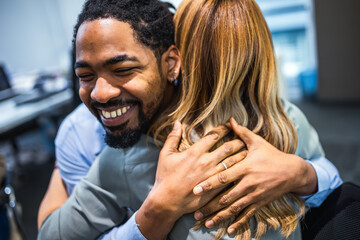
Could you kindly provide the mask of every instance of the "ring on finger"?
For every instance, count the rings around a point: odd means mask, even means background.
[[[225,169],[226,171],[228,168],[224,162],[221,162]]]

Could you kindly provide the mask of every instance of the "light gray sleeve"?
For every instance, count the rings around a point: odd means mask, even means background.
[[[306,117],[300,109],[294,105],[288,102],[283,101],[284,108],[288,116],[293,123],[296,129],[298,137],[298,142],[296,152],[295,154],[306,160],[314,158],[324,157],[324,152],[322,147],[320,143],[318,135],[314,128],[311,126]]]
[[[335,189],[342,184],[342,180],[336,167],[327,159],[320,143],[318,135],[314,128],[310,124],[304,114],[294,105],[288,102],[284,102],[284,107],[289,117],[295,125],[298,136],[298,146],[295,154],[308,161],[314,168],[317,176],[318,184],[318,191],[311,195],[302,197],[305,201],[305,205],[308,207],[319,207],[329,194]]]
[[[112,192],[114,190],[116,182],[111,176],[116,176],[118,181],[122,181],[121,174],[116,173],[116,169],[113,169],[114,172],[102,171],[98,160],[96,160],[90,170],[88,174],[75,188],[73,193],[63,206],[49,215],[44,221],[39,232],[38,239],[42,240],[46,240],[50,239],[54,240],[59,239],[71,240],[90,239],[95,239],[103,233],[113,227],[124,223],[127,219],[127,209],[123,206],[119,205],[119,202],[126,202],[127,194],[115,196]],[[128,192],[125,190],[115,189],[115,191]],[[108,185],[109,182],[113,182],[115,184]],[[101,187],[105,183],[107,188]]]

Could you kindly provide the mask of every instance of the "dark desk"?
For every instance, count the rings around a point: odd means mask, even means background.
[[[0,111],[1,115],[0,120],[0,136],[14,129],[35,119],[43,114],[43,113],[51,111],[55,111],[59,108],[71,103],[73,94],[71,90],[69,89],[51,96],[48,98],[33,103],[29,103],[17,106],[14,100],[10,99],[2,102],[0,102]],[[2,140],[1,136],[0,140]]]

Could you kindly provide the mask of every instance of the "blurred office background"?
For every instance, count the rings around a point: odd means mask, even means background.
[[[72,71],[71,44],[74,24],[83,4],[84,0],[0,0],[0,63],[8,77],[9,83],[18,95],[14,98],[0,101],[0,154],[5,158],[8,169],[14,172],[12,180],[17,197],[22,207],[22,220],[25,232],[29,239],[35,239],[37,233],[36,226],[37,210],[47,186],[55,160],[53,142],[58,127],[62,120],[74,107],[72,99]],[[256,0],[265,16],[272,33],[277,60],[282,96],[297,104],[304,112],[318,132],[327,156],[338,168],[343,179],[360,185],[360,0]],[[178,6],[181,0],[173,0],[174,5]],[[28,114],[37,109],[37,115]],[[13,114],[14,108],[22,111]],[[42,96],[33,98],[34,93]],[[50,109],[44,105],[52,104]]]

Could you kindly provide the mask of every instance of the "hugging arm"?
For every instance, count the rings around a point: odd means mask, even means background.
[[[50,181],[47,191],[41,203],[38,214],[38,227],[39,229],[41,225],[45,218],[52,212],[63,205],[67,199],[68,198],[68,194],[67,194],[65,185],[62,180],[60,176],[59,170],[58,168],[54,168]]]
[[[213,188],[217,188],[235,182],[234,186],[218,196],[206,206],[195,213],[195,217],[199,219],[203,216],[206,216],[212,209],[219,210],[224,207],[221,211],[206,221],[205,225],[210,228],[219,223],[222,219],[227,219],[233,216],[237,216],[235,223],[228,227],[228,232],[231,234],[242,224],[248,221],[259,208],[279,198],[285,193],[291,192],[295,188],[301,193],[308,191],[311,192],[316,192],[316,174],[311,165],[296,155],[283,153],[270,144],[261,137],[255,134],[246,128],[239,125],[232,119],[231,124],[236,134],[243,140],[247,147],[248,151],[246,158],[242,161],[228,169],[212,177],[198,185],[205,192]],[[296,172],[306,177],[298,179]]]
[[[308,122],[303,113],[293,105],[285,102],[285,108],[290,118],[293,122],[298,132],[298,147],[295,154],[288,154],[281,152],[273,147],[263,139],[247,129],[240,126],[234,121],[232,121],[232,126],[234,130],[246,144],[248,149],[248,155],[243,161],[239,162],[223,172],[219,173],[200,183],[194,189],[194,193],[200,195],[207,191],[215,189],[234,182],[234,186],[214,199],[204,207],[195,212],[195,218],[199,220],[207,216],[206,226],[212,227],[234,216],[238,216],[237,220],[227,229],[230,233],[236,229],[242,224],[250,219],[255,211],[270,202],[287,193],[293,193],[303,197],[306,207],[318,207],[332,191],[342,183],[342,181],[337,170],[331,162],[326,159],[322,149],[316,132]],[[213,217],[208,217],[214,213]]]
[[[135,216],[141,232],[147,239],[162,239],[169,233],[176,220],[186,213],[192,212],[202,206],[222,189],[218,189],[202,196],[193,196],[192,191],[192,186],[208,177],[217,173],[220,168],[219,162],[236,152],[243,147],[243,143],[238,140],[232,141],[210,153],[208,151],[217,141],[230,130],[225,127],[220,127],[185,151],[180,153],[176,151],[181,134],[178,127],[171,133],[161,152],[154,186],[147,197],[142,198],[143,203]],[[40,230],[39,239],[83,239],[94,238],[111,228],[125,223],[127,219],[125,206],[132,203],[126,192],[130,189],[120,183],[127,182],[126,176],[117,172],[107,173],[118,166],[118,161],[109,161],[114,167],[107,167],[106,177],[98,175],[105,172],[96,160],[90,170],[88,176],[77,185],[74,192],[66,203],[59,209],[53,212],[44,222]],[[132,185],[131,191],[139,191],[144,182],[145,175],[140,179],[134,181]],[[151,185],[153,184],[153,180],[145,180]],[[156,164],[152,175],[155,177]],[[134,151],[139,151],[139,148],[134,148]],[[136,209],[136,206],[131,209]]]
[[[127,210],[118,206],[116,196],[109,192],[84,179],[78,184],[73,193],[69,198],[62,206],[51,213],[44,221],[39,232],[38,239],[70,239],[93,239],[99,236],[104,232],[108,230],[110,226],[116,226],[125,222],[127,218]],[[107,212],[107,209],[112,209],[117,212],[111,213]]]
[[[168,137],[163,148],[160,153],[156,174],[155,183],[153,188],[137,213],[136,220],[140,230],[147,239],[163,239],[170,231],[178,219],[185,214],[190,213],[207,203],[211,199],[223,189],[221,187],[201,196],[196,196],[192,194],[192,186],[198,182],[204,180],[208,177],[222,170],[222,164],[219,163],[227,157],[239,151],[245,145],[239,140],[235,140],[228,142],[212,152],[209,151],[215,143],[228,133],[229,129],[223,126],[216,128],[188,149],[182,152],[177,151],[181,136],[181,123],[175,122],[173,130]]]

